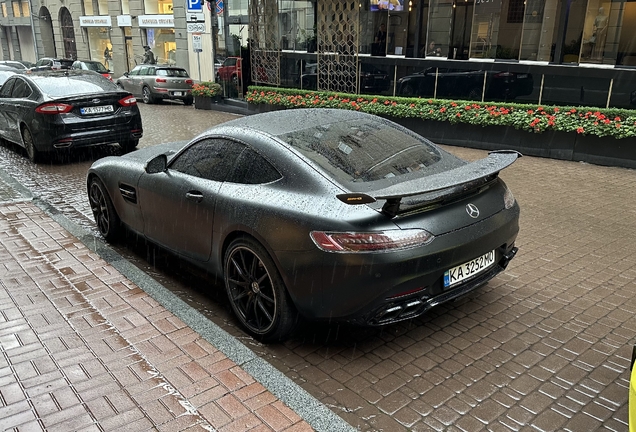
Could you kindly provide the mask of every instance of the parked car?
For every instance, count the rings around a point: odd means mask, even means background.
[[[452,69],[448,68],[429,68],[417,73],[403,77],[397,82],[397,94],[404,96],[414,96],[433,97],[437,82],[436,96],[442,98],[461,98],[473,100],[480,100],[484,89],[484,71]],[[512,100],[519,96],[530,95],[533,90],[533,79],[531,74],[502,71],[487,71],[485,98],[489,100]]]
[[[74,61],[70,59],[52,58],[47,58],[49,57],[39,59],[34,66],[29,69],[32,72],[47,70],[53,70],[70,69]]]
[[[111,71],[104,66],[104,64],[98,61],[78,60],[72,63],[72,69],[85,70],[89,70],[94,71],[100,74],[106,78],[112,81]]]
[[[391,85],[391,80],[387,72],[380,69],[371,64],[360,63],[360,93],[366,93],[379,94],[389,89]],[[305,66],[305,71],[301,77],[303,89],[317,90],[318,75],[317,71],[318,63],[307,63]],[[335,71],[336,74],[341,72]]]
[[[262,341],[283,340],[295,326],[297,314],[313,320],[339,320],[374,326],[415,318],[433,307],[474,290],[505,269],[518,250],[514,245],[519,226],[519,207],[498,173],[516,160],[519,154],[512,151],[492,152],[484,159],[468,164],[420,136],[386,119],[355,111],[324,109],[306,109],[269,112],[237,119],[212,128],[187,143],[157,144],[120,157],[107,157],[96,161],[88,171],[87,191],[98,229],[107,240],[114,241],[122,232],[124,226],[189,261],[223,277],[233,311],[246,331]]]
[[[137,96],[141,96],[144,103],[149,104],[157,101],[166,99],[183,101],[184,105],[192,105],[193,99],[191,92],[194,82],[189,76],[186,70],[179,67],[167,65],[151,65],[144,64],[136,66],[132,71],[126,73],[115,81],[117,85]]]
[[[17,73],[20,73],[20,70],[16,69],[12,67],[0,65],[0,86],[3,85],[6,80]]]
[[[141,117],[134,97],[100,75],[91,71],[65,70],[34,72],[27,74],[16,73],[8,79],[0,89],[0,133],[3,138],[25,148],[28,156],[34,162],[38,161],[43,155],[57,150],[111,143],[118,143],[124,150],[129,151],[135,148],[143,133]]]
[[[218,69],[216,73],[216,81],[226,81],[231,82],[234,86],[238,86],[241,81],[242,77],[242,62],[240,57],[227,57],[222,64]]]
[[[19,61],[5,60],[4,61],[0,61],[0,65],[3,66],[9,67],[23,71],[27,69],[27,67],[21,62]]]

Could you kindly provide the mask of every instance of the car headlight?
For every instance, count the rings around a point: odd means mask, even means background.
[[[405,230],[392,230],[373,232],[334,232],[312,231],[309,235],[318,248],[326,252],[349,253],[382,252],[387,252],[398,251],[422,246],[430,243],[434,238],[433,234],[425,230],[419,229],[409,229]]]
[[[504,197],[504,201],[505,209],[509,209],[513,206],[515,202],[515,198],[513,194],[508,187],[504,183],[504,190],[505,188]]]

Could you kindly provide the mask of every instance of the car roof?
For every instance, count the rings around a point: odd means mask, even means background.
[[[351,110],[332,109],[324,108],[306,108],[300,109],[282,110],[248,116],[226,122],[218,126],[230,126],[255,129],[271,135],[277,136],[326,124],[359,119],[379,118],[373,115]]]
[[[16,68],[5,64],[0,64],[0,70],[4,71],[8,71],[19,72],[24,70],[22,69]]]
[[[100,76],[102,75],[98,73],[93,71],[88,70],[72,69],[64,69],[60,70],[53,70],[33,71],[25,75],[33,79],[37,79],[41,77],[70,77],[87,75]]]

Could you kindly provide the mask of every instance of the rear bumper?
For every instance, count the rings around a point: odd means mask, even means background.
[[[140,115],[134,115],[122,121],[122,119],[97,125],[88,123],[68,122],[63,120],[59,123],[42,124],[38,130],[33,131],[34,143],[37,150],[41,152],[49,152],[58,150],[125,142],[140,139],[143,135],[143,129]]]
[[[164,100],[184,100],[192,98],[191,89],[157,89],[156,87],[153,91],[153,97]]]
[[[368,325],[382,325],[417,317],[437,305],[466,294],[484,284],[503,270],[516,253],[515,242],[518,232],[519,207],[515,205],[509,210],[504,210],[477,224],[436,237],[433,242],[423,247],[391,253],[367,254],[332,254],[319,251],[297,252],[280,252],[276,254],[278,263],[291,263],[288,268],[283,267],[281,272],[294,302],[300,312],[308,318],[346,321]],[[472,278],[450,288],[444,288],[443,280],[445,271],[495,250],[495,264]]]

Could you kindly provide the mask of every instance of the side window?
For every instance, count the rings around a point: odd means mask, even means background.
[[[139,71],[139,69],[137,68],[135,68],[129,72],[129,76],[134,76],[138,75]]]
[[[272,182],[282,177],[280,173],[264,158],[259,154],[250,148],[246,148],[237,160],[236,167],[231,178],[228,181],[245,184],[262,184]]]
[[[138,75],[147,75],[148,73],[148,69],[150,68],[146,67],[143,67],[139,70]]]
[[[170,169],[194,176],[210,180],[219,181],[225,181],[234,168],[237,159],[244,148],[243,144],[219,139],[205,139],[194,144],[187,149],[170,165]]]
[[[31,95],[32,91],[28,84],[22,80],[16,79],[15,84],[11,93],[11,98],[26,98]]]
[[[0,97],[5,98],[6,98],[10,97],[12,89],[16,80],[17,79],[8,79],[0,88]]]

